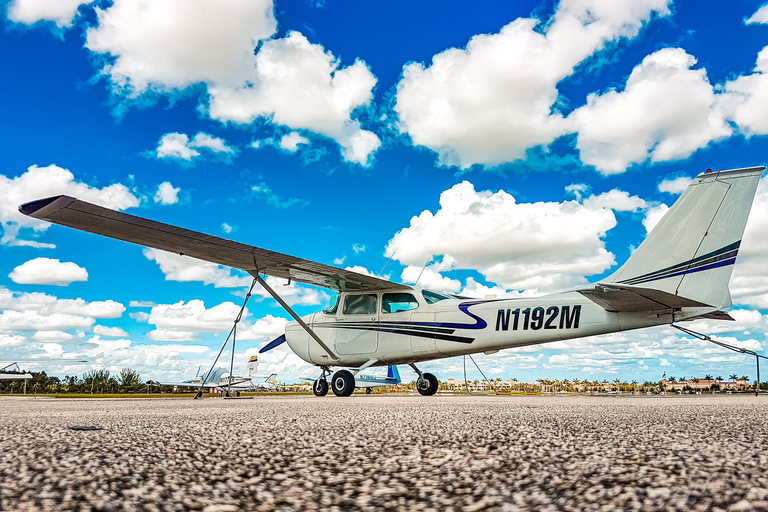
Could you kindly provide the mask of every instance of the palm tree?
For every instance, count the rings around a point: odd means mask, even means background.
[[[735,382],[738,378],[737,374],[731,374],[730,376],[729,374],[729,379],[730,379]]]
[[[722,382],[724,380],[723,377],[719,376],[718,376],[714,379],[718,381],[718,382]]]
[[[705,380],[713,380],[713,376],[709,374],[705,375]]]
[[[668,378],[670,383],[675,383],[677,381],[676,377],[672,376]]]

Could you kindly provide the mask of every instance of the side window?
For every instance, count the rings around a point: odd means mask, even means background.
[[[339,293],[335,292],[326,308],[322,310],[322,313],[329,315],[335,315],[337,311],[338,307],[339,299]]]
[[[411,310],[417,308],[419,304],[413,295],[408,293],[385,293],[382,297],[382,313],[393,313]]]
[[[377,297],[375,294],[361,294],[359,295],[347,295],[344,301],[343,315],[368,315],[375,314]]]

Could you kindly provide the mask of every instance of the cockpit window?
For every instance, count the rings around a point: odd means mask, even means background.
[[[427,290],[422,290],[422,294],[425,300],[429,304],[433,304],[440,301],[450,299],[450,297],[445,295],[434,292]]]
[[[393,313],[411,310],[418,307],[418,302],[412,294],[408,293],[385,293],[382,297],[382,313]]]
[[[377,297],[375,294],[360,294],[358,295],[347,295],[345,299],[343,313],[346,315],[357,315],[361,314],[370,315],[375,314]]]
[[[329,315],[335,315],[337,312],[339,300],[339,293],[335,292],[331,298],[329,303],[327,307],[322,310],[322,313]]]

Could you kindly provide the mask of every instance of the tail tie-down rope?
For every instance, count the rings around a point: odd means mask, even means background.
[[[700,340],[707,341],[732,351],[749,355],[755,356],[756,360],[757,380],[755,391],[755,396],[758,396],[760,384],[760,376],[759,359],[768,359],[768,357],[759,354],[751,350],[734,346],[714,339],[707,335],[673,324],[671,325],[673,327],[688,335]]]

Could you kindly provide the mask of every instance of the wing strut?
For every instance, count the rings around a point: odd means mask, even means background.
[[[250,273],[254,278],[289,314],[320,346],[329,356],[334,361],[338,361],[339,359],[333,352],[319,337],[301,318],[264,280],[257,271],[255,271]]]

